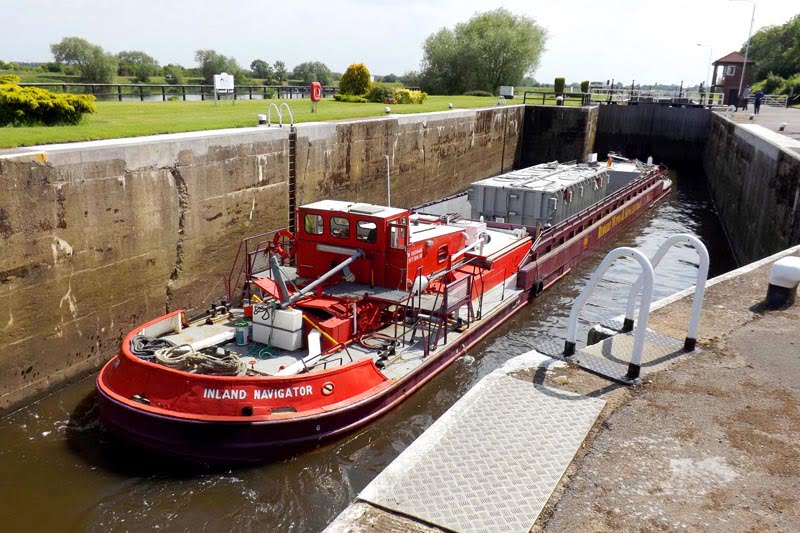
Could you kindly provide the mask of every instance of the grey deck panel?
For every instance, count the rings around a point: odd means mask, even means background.
[[[450,530],[465,532],[527,532],[532,526],[603,407],[605,401],[539,386],[507,375],[486,378],[436,422],[361,492],[359,499]]]

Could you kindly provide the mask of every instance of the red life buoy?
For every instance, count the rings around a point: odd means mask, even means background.
[[[278,231],[273,238],[273,246],[272,248],[273,252],[279,255],[285,259],[293,258],[295,254],[294,239],[292,232],[285,228]],[[287,247],[283,247],[286,243]]]
[[[572,200],[572,190],[569,188],[568,188],[564,190],[564,196],[565,202],[571,202]]]
[[[601,188],[603,183],[603,179],[602,176],[597,176],[596,179],[597,188]]]
[[[312,102],[318,102],[321,98],[321,84],[318,82],[311,82],[311,98]]]

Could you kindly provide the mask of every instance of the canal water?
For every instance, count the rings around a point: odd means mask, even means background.
[[[570,305],[607,250],[592,258],[491,335],[472,352],[455,363],[404,404],[375,423],[336,442],[300,453],[275,458],[262,466],[222,471],[184,470],[115,441],[98,422],[92,377],[0,420],[0,528],[5,531],[215,531],[219,530],[320,531],[349,504],[362,488],[483,376],[502,365],[507,359],[545,341],[563,342]],[[682,174],[668,199],[637,220],[610,248],[623,245],[637,247],[650,257],[667,236],[684,232],[697,234],[710,249],[712,277],[735,267],[701,176]],[[578,337],[585,340],[587,325],[624,312],[626,285],[637,275],[632,261],[617,261],[582,314],[583,324]],[[676,246],[657,269],[656,297],[664,296],[694,284],[698,262],[694,249]]]

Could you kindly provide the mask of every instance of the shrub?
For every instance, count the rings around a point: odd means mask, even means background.
[[[344,94],[361,95],[366,94],[370,88],[370,74],[368,68],[362,63],[357,64],[351,64],[342,76],[339,84],[340,92]]]
[[[763,81],[762,90],[767,94],[772,94],[777,92],[784,85],[786,80],[780,76],[776,75],[773,72],[769,72],[766,79]]]
[[[377,103],[384,103],[388,99],[394,98],[395,88],[381,83],[377,83],[372,85],[366,97],[370,102]]]
[[[334,95],[334,99],[341,102],[360,103],[369,103],[368,99],[362,96],[357,95],[345,94],[338,93]]]
[[[93,113],[96,109],[94,103],[95,97],[90,95],[56,94],[46,90],[34,87],[22,87],[12,84],[0,85],[0,126],[11,125],[17,126],[26,125],[38,125],[77,124],[81,119],[84,113]]]
[[[583,93],[588,93],[589,91],[590,81],[586,80],[585,80],[580,83],[580,92]]]
[[[0,75],[0,85],[5,84],[16,84],[20,83],[21,79],[20,77],[12,74],[7,74],[5,75]]]
[[[788,78],[787,78],[781,89],[780,93],[789,95],[790,94],[796,97],[800,94],[800,74],[796,74]]]
[[[554,79],[554,92],[559,95],[564,93],[565,83],[565,78],[561,77],[559,77]]]
[[[489,97],[493,97],[494,95],[490,92],[482,90],[473,90],[463,93],[467,96]]]
[[[415,90],[404,89],[396,89],[394,97],[398,104],[422,104],[428,96],[426,92]]]

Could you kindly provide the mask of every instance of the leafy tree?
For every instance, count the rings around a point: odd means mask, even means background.
[[[382,82],[387,83],[396,83],[398,79],[398,78],[395,74],[391,73],[389,74],[384,76],[381,80]]]
[[[273,78],[273,70],[271,66],[265,61],[258,59],[255,60],[250,63],[250,69],[257,78],[264,79],[267,84],[271,83]]]
[[[100,46],[92,44],[82,38],[74,37],[67,37],[56,43],[51,45],[51,50],[56,62],[74,66],[79,70],[81,81],[92,83],[111,83],[117,70],[117,59],[112,55],[105,52]]]
[[[185,84],[185,69],[180,65],[173,64],[169,64],[163,67],[165,80],[170,84],[177,85],[181,85]]]
[[[749,58],[755,62],[755,77],[760,80],[765,79],[770,72],[778,76],[787,78],[800,71],[800,15],[797,15],[782,26],[768,26],[759,30],[751,39]],[[745,45],[743,45],[741,54],[745,54]]]
[[[292,76],[295,79],[301,80],[306,84],[316,81],[320,82],[323,85],[330,85],[333,80],[333,74],[325,64],[320,62],[305,62],[296,66],[293,71]]]
[[[370,88],[371,78],[369,70],[362,62],[358,64],[352,64],[347,68],[340,81],[339,87],[342,94],[350,94],[357,95],[366,94]]]
[[[143,52],[139,51],[124,51],[117,54],[118,62],[118,74],[122,76],[133,76],[135,82],[142,83],[148,83],[151,76],[155,76],[159,72],[159,67],[157,62],[154,58]]]
[[[225,72],[233,76],[236,84],[241,84],[245,78],[244,73],[234,58],[222,55],[213,50],[197,50],[195,54],[195,59],[200,66],[200,71],[205,84],[213,85],[213,76]]]
[[[471,88],[495,92],[501,85],[520,85],[526,74],[532,74],[537,68],[547,33],[530,18],[516,15],[502,8],[473,16],[467,23],[457,24],[453,30],[443,29],[427,38],[423,46],[424,53],[420,85],[428,92],[452,94],[462,93]]]
[[[275,80],[278,82],[284,82],[287,78],[287,70],[286,66],[284,62],[279,60],[275,61],[273,69],[275,76]]]

